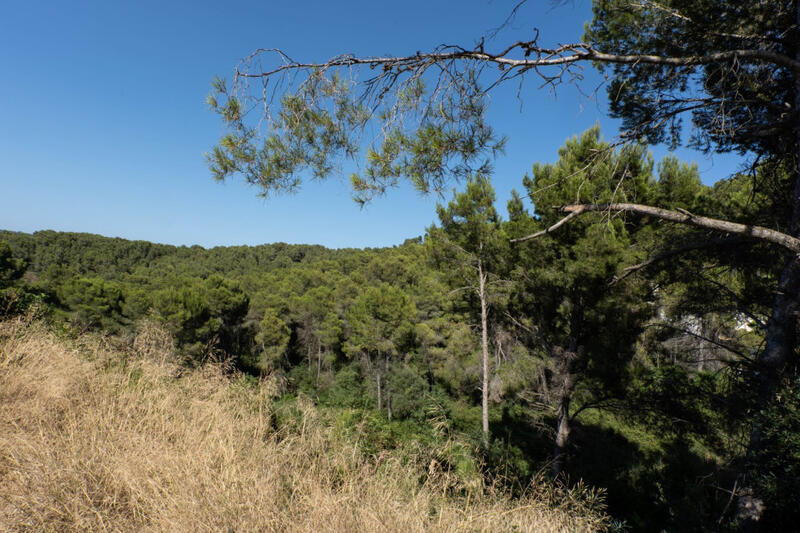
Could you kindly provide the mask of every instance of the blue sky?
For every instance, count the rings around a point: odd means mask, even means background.
[[[324,182],[308,182],[298,194],[262,200],[243,181],[213,182],[203,157],[223,131],[220,123],[204,104],[214,75],[229,77],[237,60],[259,47],[279,47],[301,60],[316,61],[342,53],[370,55],[414,53],[443,43],[473,45],[479,36],[502,22],[513,4],[513,0],[407,1],[401,3],[373,1],[150,2],[69,2],[5,2],[0,21],[0,213],[0,228],[28,232],[44,229],[85,232],[175,244],[211,246],[278,242],[322,244],[331,247],[388,246],[421,234],[434,221],[436,198],[423,197],[403,186],[361,210],[351,199],[346,178],[335,176]],[[599,122],[606,137],[615,136],[617,123],[605,116],[604,101],[588,99],[567,85],[554,96],[532,80],[523,90],[522,112],[511,87],[492,94],[490,117],[496,129],[510,138],[506,153],[495,164],[494,183],[502,205],[534,162],[554,162],[565,139]],[[508,38],[530,35],[533,27],[539,28],[543,45],[579,41],[584,22],[591,18],[589,0],[576,0],[554,8],[550,0],[532,2],[507,32]],[[738,159],[732,156],[708,156],[681,149],[680,158],[698,161],[704,182],[711,183],[736,171]],[[589,69],[581,88],[590,92],[601,79]],[[667,152],[662,148],[653,148],[657,159]]]

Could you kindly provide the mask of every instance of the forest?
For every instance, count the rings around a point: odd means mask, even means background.
[[[215,181],[241,181],[265,199],[295,191],[304,183],[348,175],[353,199],[363,206],[407,183],[423,195],[437,195],[436,221],[423,233],[391,248],[337,249],[284,243],[210,248],[166,245],[79,233],[0,231],[0,382],[19,391],[9,402],[68,388],[57,379],[39,390],[18,377],[22,364],[38,384],[49,357],[32,358],[26,344],[58,339],[77,380],[94,364],[103,385],[80,383],[73,390],[103,390],[117,407],[128,390],[153,403],[136,409],[168,450],[178,437],[164,429],[181,416],[158,410],[172,401],[181,413],[216,397],[229,422],[183,428],[181,435],[208,448],[211,470],[231,459],[217,443],[228,442],[259,472],[266,449],[279,462],[309,473],[320,459],[333,509],[344,493],[355,510],[335,516],[342,528],[376,529],[375,515],[392,509],[393,530],[538,530],[530,515],[543,507],[566,517],[553,531],[796,531],[800,522],[800,330],[800,5],[799,1],[594,0],[581,41],[547,46],[537,29],[501,45],[531,7],[521,0],[505,15],[505,23],[467,46],[445,44],[406,55],[338,55],[324,47],[326,60],[306,63],[277,48],[259,48],[237,63],[232,78],[215,77],[206,103],[224,131],[205,158]],[[580,86],[589,67],[602,73],[608,113],[620,131],[578,131],[546,160],[530,161],[505,207],[498,205],[492,179],[509,141],[490,119],[490,97],[523,99],[527,91]],[[739,171],[704,184],[696,163],[652,155],[655,146],[740,157]],[[158,526],[128,488],[132,529],[168,530],[181,522],[164,496]],[[291,513],[309,482],[288,477],[279,474],[272,506]],[[363,497],[352,471],[380,480],[375,497]],[[78,496],[120,513],[118,506],[85,488]],[[270,517],[272,529],[292,529],[300,515]],[[18,461],[16,452],[0,456],[0,474]],[[129,354],[158,359],[160,375]],[[219,495],[239,482],[221,475]],[[391,507],[398,493],[415,511]],[[381,502],[379,511],[361,512],[366,501]],[[546,128],[529,108],[530,128]],[[9,428],[24,427],[20,417],[0,422]],[[52,425],[41,411],[38,436]],[[137,417],[120,410],[122,423]]]
[[[751,239],[730,237],[709,242],[693,228],[648,217],[592,212],[541,238],[518,242],[520,238],[549,227],[562,216],[550,208],[529,212],[520,198],[533,190],[547,190],[544,205],[565,204],[583,186],[579,171],[598,150],[609,150],[597,127],[567,141],[553,163],[536,163],[501,216],[488,175],[469,176],[462,191],[437,208],[438,221],[424,234],[393,248],[332,250],[317,246],[279,244],[204,249],[59,232],[0,233],[4,315],[34,310],[73,335],[91,331],[130,340],[143,325],[155,322],[168,330],[180,365],[197,368],[210,360],[227,360],[248,377],[279,376],[281,402],[309,398],[318,406],[370,424],[362,445],[370,454],[416,442],[435,447],[437,424],[445,424],[463,445],[451,458],[455,469],[487,477],[520,495],[535,476],[586,483],[606,490],[606,504],[620,531],[696,531],[717,528],[733,515],[730,495],[743,461],[762,475],[751,479],[770,504],[763,520],[786,525],[795,512],[799,396],[795,382],[787,382],[775,404],[756,412],[746,369],[761,348],[780,251]],[[601,202],[621,193],[640,202],[666,205],[709,217],[736,211],[736,220],[763,224],[775,214],[768,194],[755,190],[751,178],[741,174],[710,187],[701,184],[696,167],[670,157],[656,163],[643,146],[615,150],[591,183],[591,195]],[[748,457],[745,438],[755,422],[766,425],[771,454]],[[631,175],[620,185],[620,172]]]

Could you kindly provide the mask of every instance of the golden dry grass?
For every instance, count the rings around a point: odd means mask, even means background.
[[[129,352],[121,355],[98,339],[60,340],[37,321],[18,319],[0,323],[0,531],[343,531],[505,531],[568,532],[601,530],[605,524],[603,515],[580,498],[538,489],[522,500],[512,500],[500,492],[483,486],[466,497],[449,495],[450,480],[432,464],[430,469],[406,464],[388,454],[379,458],[367,458],[322,423],[315,408],[307,402],[299,402],[301,418],[294,429],[275,429],[273,387],[267,380],[258,387],[249,387],[212,365],[181,374],[170,364],[169,341],[146,327]]]

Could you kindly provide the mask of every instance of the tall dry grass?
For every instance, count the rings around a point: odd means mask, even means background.
[[[100,339],[62,340],[35,321],[19,319],[0,323],[0,531],[403,531],[593,531],[602,529],[606,522],[600,512],[582,499],[542,489],[513,502],[501,492],[485,487],[464,497],[449,496],[447,477],[432,466],[429,470],[386,455],[379,458],[364,458],[356,445],[344,441],[322,423],[313,405],[300,401],[300,421],[290,429],[275,428],[273,387],[268,380],[252,388],[214,364],[182,374],[171,364],[170,341],[147,327],[127,353],[116,352]]]

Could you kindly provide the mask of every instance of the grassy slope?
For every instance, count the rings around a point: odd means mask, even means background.
[[[0,324],[0,530],[19,531],[446,531],[597,531],[607,524],[598,507],[572,494],[534,486],[522,500],[513,500],[487,486],[467,488],[438,464],[420,465],[384,453],[369,457],[323,422],[317,410],[308,402],[299,401],[296,422],[282,426],[276,423],[274,388],[267,379],[256,387],[212,364],[190,372],[170,365],[169,343],[156,331],[143,331],[129,350],[121,352],[99,338],[59,339],[40,323],[19,319]]]

